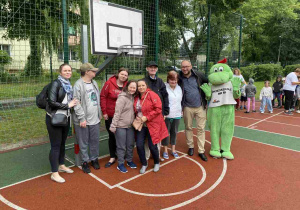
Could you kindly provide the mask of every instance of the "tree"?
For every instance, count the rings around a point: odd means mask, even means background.
[[[62,42],[62,11],[61,0],[28,0],[24,1],[10,0],[0,0],[1,14],[1,18],[0,27],[5,28],[6,32],[4,38],[8,39],[29,40],[30,46],[30,54],[28,57],[25,71],[26,75],[41,75],[41,63],[42,53],[45,49],[50,54],[58,49]],[[78,11],[86,5],[84,1],[80,0],[67,1],[67,8],[71,8],[65,12],[67,13],[68,24],[77,28],[82,19]]]

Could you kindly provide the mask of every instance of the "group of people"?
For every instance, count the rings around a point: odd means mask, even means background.
[[[264,86],[260,92],[259,98],[261,102],[260,109],[259,108],[260,113],[264,113],[266,105],[269,113],[273,113],[273,108],[281,108],[284,104],[284,114],[289,115],[293,115],[292,111],[296,111],[296,113],[300,113],[300,68],[296,68],[293,72],[289,73],[284,79],[279,75],[276,79],[271,88],[269,80],[264,81]],[[255,95],[257,91],[252,78],[249,79],[249,83],[247,84],[244,79],[239,69],[234,69],[234,77],[239,77],[244,84],[241,87],[241,98],[237,99],[236,110],[241,109],[239,110],[246,109],[245,113],[250,113],[250,104],[252,101],[252,112],[256,112],[255,107]],[[278,104],[279,105],[275,106],[275,101],[277,99]],[[247,101],[247,106],[245,105]]]
[[[46,110],[46,123],[51,145],[49,157],[52,172],[51,179],[59,183],[64,183],[65,179],[60,176],[59,172],[73,173],[73,170],[65,166],[64,162],[66,138],[71,124],[71,118],[74,125],[76,135],[79,145],[82,162],[82,172],[91,173],[90,166],[97,170],[101,168],[98,161],[99,151],[100,121],[103,117],[105,121],[105,126],[109,134],[109,146],[110,158],[104,168],[110,168],[118,160],[117,169],[123,173],[128,172],[126,165],[134,170],[137,166],[133,161],[133,151],[135,143],[141,164],[140,173],[145,173],[148,166],[148,160],[151,152],[154,163],[153,171],[158,172],[160,168],[160,148],[163,148],[162,155],[163,159],[169,159],[169,154],[176,158],[180,158],[175,149],[176,137],[180,120],[183,116],[185,127],[185,132],[188,149],[188,155],[194,156],[193,125],[193,120],[196,121],[198,154],[202,161],[208,161],[205,152],[205,131],[207,102],[203,90],[199,87],[209,81],[203,73],[193,70],[190,62],[185,60],[181,64],[181,72],[171,71],[167,74],[167,82],[165,83],[157,76],[158,66],[153,60],[146,67],[147,72],[146,77],[137,81],[133,80],[128,81],[129,70],[125,68],[120,68],[117,74],[108,79],[100,90],[94,78],[98,69],[88,62],[80,66],[81,77],[72,87],[70,80],[73,71],[69,64],[62,64],[59,68],[60,75],[51,84],[48,89],[48,96]],[[68,122],[67,126],[56,126],[51,124],[51,117],[59,110],[67,110]],[[250,112],[250,100],[255,103],[255,97],[256,89],[251,78],[245,89],[248,106],[247,112]],[[290,104],[290,89],[284,88],[286,99],[286,109]],[[295,81],[289,74],[286,80],[287,85],[289,80],[292,87],[300,83]],[[234,72],[236,77],[240,77],[242,82],[246,84],[237,68]],[[132,125],[135,121],[140,122],[141,127],[134,129]],[[269,91],[263,91],[262,98],[269,97]],[[292,74],[300,76],[300,68]],[[168,145],[172,145],[169,153]],[[266,89],[270,84],[266,82]],[[241,98],[242,103],[246,98]],[[255,111],[255,105],[252,110]]]

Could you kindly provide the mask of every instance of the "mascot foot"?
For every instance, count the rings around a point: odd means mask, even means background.
[[[222,157],[228,159],[229,160],[233,160],[234,158],[233,154],[230,152],[223,152],[222,155]]]
[[[208,153],[214,158],[221,158],[222,156],[220,152],[221,151],[214,151],[212,150]]]

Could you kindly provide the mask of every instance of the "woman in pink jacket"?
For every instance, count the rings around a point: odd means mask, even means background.
[[[139,157],[142,164],[142,167],[140,171],[141,174],[145,173],[148,165],[145,155],[145,151],[144,146],[145,138],[148,137],[148,145],[154,160],[154,172],[159,172],[159,154],[157,144],[169,135],[162,113],[162,104],[160,99],[158,95],[147,87],[145,80],[138,80],[138,96],[135,97],[134,105],[134,109],[137,117],[141,119],[144,123],[143,127],[142,127],[141,131],[137,131],[137,137],[136,144]]]

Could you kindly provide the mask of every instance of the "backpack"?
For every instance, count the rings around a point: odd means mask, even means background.
[[[36,103],[37,107],[41,109],[45,109],[46,107],[48,94],[47,94],[49,86],[52,84],[50,83],[46,85],[42,90],[36,97]]]

